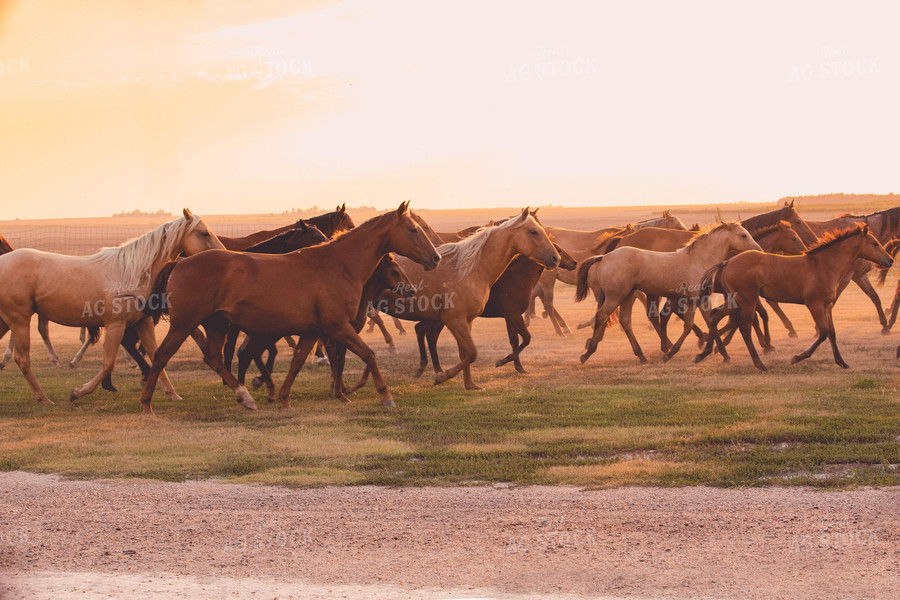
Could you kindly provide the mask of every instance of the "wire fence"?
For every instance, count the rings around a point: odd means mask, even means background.
[[[121,245],[150,231],[153,227],[139,226],[109,227],[45,226],[32,229],[6,231],[4,235],[13,248],[31,248],[61,254],[83,256],[95,253],[102,248]],[[230,237],[242,237],[261,230],[270,230],[283,226],[283,223],[255,223],[223,224],[219,223],[211,227],[217,234]]]

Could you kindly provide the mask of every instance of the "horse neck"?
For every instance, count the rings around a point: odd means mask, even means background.
[[[498,279],[510,264],[517,253],[513,246],[512,240],[517,230],[502,227],[491,230],[480,251],[475,268],[465,277],[482,286],[489,287]]]
[[[318,247],[332,249],[332,254],[341,264],[345,272],[351,275],[353,281],[358,281],[361,287],[371,277],[380,260],[393,249],[389,247],[389,239],[391,226],[380,221],[372,222],[371,221],[349,231],[327,244]],[[381,218],[390,218],[389,214]]]
[[[728,241],[730,236],[711,234],[706,238],[701,240],[693,246],[691,253],[702,255],[715,262],[723,260],[727,254],[730,248]]]
[[[810,256],[821,268],[822,272],[832,276],[837,280],[841,278],[846,272],[852,268],[853,264],[859,255],[863,244],[866,240],[866,236],[855,236],[841,241]]]
[[[878,225],[878,230],[875,236],[882,245],[897,235],[900,230],[900,207],[893,208],[870,215],[865,218],[865,223],[870,224],[872,217],[877,217]]]
[[[798,215],[794,214],[789,219],[785,219],[791,224],[791,226],[798,235],[803,243],[809,247],[817,243],[818,237],[811,227],[808,222],[803,219]]]

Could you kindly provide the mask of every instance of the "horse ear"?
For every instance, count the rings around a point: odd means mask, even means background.
[[[307,224],[303,219],[299,220],[299,228],[300,230],[305,231],[309,228]]]
[[[401,216],[407,213],[409,205],[409,201],[408,200],[404,202],[398,207],[397,214]]]
[[[793,208],[794,203],[794,199],[792,198],[790,201],[790,203],[786,203],[786,206]]]
[[[664,210],[663,217],[668,218],[669,218],[672,216],[669,210]]]
[[[531,207],[526,207],[522,212],[520,216],[519,220],[524,220],[529,216],[530,208]]]
[[[192,221],[193,219],[193,215],[189,209],[184,207],[183,211],[183,215],[184,219],[188,221]]]
[[[538,207],[532,211],[530,213],[532,217],[536,217],[538,211],[540,207]]]
[[[867,223],[863,225],[862,230],[864,236],[867,236],[869,233],[869,227]]]
[[[342,213],[346,212],[346,203],[342,203],[342,204],[340,207],[340,212]]]

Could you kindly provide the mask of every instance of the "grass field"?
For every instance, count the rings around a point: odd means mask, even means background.
[[[154,402],[157,418],[140,417],[138,372],[121,361],[114,375],[119,393],[98,391],[70,405],[67,398],[71,388],[88,380],[99,366],[100,348],[93,348],[77,369],[55,370],[35,334],[32,346],[37,376],[55,405],[37,405],[14,362],[0,373],[0,469],[59,473],[79,477],[139,477],[170,480],[205,478],[302,486],[333,484],[448,485],[492,482],[563,484],[596,487],[633,484],[745,486],[801,484],[828,487],[900,484],[900,410],[896,348],[900,336],[882,336],[871,303],[852,285],[840,300],[835,311],[839,344],[851,370],[835,366],[827,342],[806,362],[791,367],[788,359],[811,342],[813,324],[804,307],[786,307],[801,337],[789,340],[780,324],[772,323],[776,353],[762,356],[772,372],[757,373],[739,339],[732,344],[732,364],[724,365],[716,355],[699,365],[693,363],[696,345],[690,343],[669,364],[662,363],[654,335],[636,315],[636,332],[651,362],[640,366],[618,326],[609,332],[595,355],[584,366],[578,362],[587,330],[560,339],[542,318],[532,322],[533,344],[522,354],[528,376],[492,364],[509,350],[502,320],[477,320],[474,335],[481,351],[473,373],[485,392],[466,392],[458,379],[434,388],[429,377],[412,378],[417,356],[413,335],[395,336],[400,355],[389,355],[378,333],[363,335],[375,349],[398,406],[383,409],[371,385],[358,392],[348,406],[328,398],[329,371],[326,367],[306,366],[293,390],[291,411],[268,404],[262,391],[254,393],[261,410],[246,412],[206,367],[190,340],[174,358],[169,372],[184,401],[176,404],[158,389]],[[558,305],[572,328],[593,313],[592,303],[573,304],[571,287],[558,283]],[[78,347],[77,330],[52,325],[51,336],[66,361]],[[445,367],[455,359],[455,345],[446,331],[440,346]],[[286,346],[275,369],[278,383],[288,361]],[[896,280],[891,276],[880,294],[887,305]],[[349,362],[349,381],[361,370],[355,356]]]

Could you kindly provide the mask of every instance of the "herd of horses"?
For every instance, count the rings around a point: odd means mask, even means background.
[[[847,368],[837,346],[832,314],[834,303],[852,280],[873,300],[884,332],[890,331],[900,307],[900,282],[887,317],[869,275],[876,268],[881,284],[900,244],[900,207],[861,216],[846,215],[827,221],[807,221],[792,204],[737,222],[688,228],[667,210],[659,219],[589,231],[541,225],[536,209],[457,232],[437,232],[405,204],[356,226],[343,205],[331,213],[239,238],[218,236],[198,217],[185,208],[182,216],[120,246],[79,257],[11,247],[0,235],[0,339],[9,331],[11,340],[0,369],[13,357],[38,402],[50,402],[35,378],[30,357],[30,328],[33,314],[54,364],[60,364],[48,335],[48,322],[83,328],[84,343],[72,367],[105,328],[102,369],[90,380],[70,393],[73,401],[101,386],[114,390],[111,377],[120,344],[140,364],[145,380],[140,399],[145,413],[152,413],[152,397],[158,381],[170,398],[180,399],[164,369],[189,336],[201,347],[204,360],[249,410],[257,407],[245,384],[246,368],[255,361],[269,399],[289,408],[290,388],[313,349],[327,355],[332,375],[332,395],[344,401],[371,376],[385,406],[394,403],[373,351],[359,336],[368,318],[378,323],[390,347],[394,347],[378,313],[415,323],[420,359],[416,375],[423,374],[431,357],[435,386],[462,373],[466,389],[479,389],[470,370],[478,354],[471,327],[475,317],[504,318],[512,352],[495,364],[511,364],[525,374],[520,355],[532,340],[527,326],[539,299],[558,335],[571,331],[553,303],[556,280],[575,285],[578,302],[592,294],[598,306],[592,319],[577,326],[593,328],[580,362],[585,362],[596,350],[607,329],[618,320],[640,362],[647,361],[632,329],[632,307],[639,300],[658,334],[664,361],[674,356],[693,332],[704,349],[695,357],[698,362],[716,350],[728,361],[727,343],[739,331],[756,367],[766,371],[753,339],[754,332],[764,352],[772,348],[765,299],[793,338],[798,334],[777,303],[804,304],[817,326],[815,342],[791,362],[806,359],[828,338],[837,364]],[[289,369],[277,393],[271,376],[278,341],[285,338],[293,350]],[[445,370],[437,353],[437,339],[446,327],[459,347],[459,361]],[[362,377],[353,386],[344,385],[343,374],[347,349],[366,363]],[[672,314],[683,320],[682,332],[673,344],[666,329]],[[164,314],[170,320],[165,338],[157,345],[154,326]],[[242,332],[236,376],[231,363]],[[706,333],[695,323],[698,310],[707,326]]]

